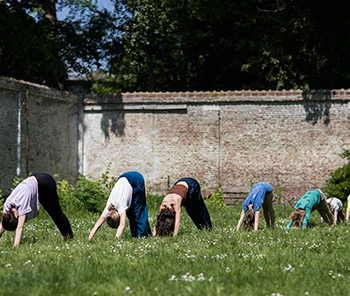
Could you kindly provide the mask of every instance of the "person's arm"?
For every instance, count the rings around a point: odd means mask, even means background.
[[[180,205],[175,208],[175,223],[173,236],[175,236],[173,237],[177,236],[178,232],[179,232],[181,216],[181,205]]]
[[[334,212],[334,216],[333,225],[331,226],[335,226],[337,223],[338,213],[339,212],[335,210]]]
[[[23,216],[19,216],[18,220],[18,224],[16,230],[14,246],[20,245],[19,244],[21,240],[23,229],[25,223],[26,215],[21,215]]]
[[[101,215],[92,229],[89,236],[89,240],[91,240],[94,236],[97,231],[102,224],[104,223],[105,219],[103,215]]]
[[[257,231],[258,230],[259,220],[260,213],[260,209],[258,210],[254,213],[255,217],[254,226],[254,231]]]
[[[293,221],[294,220],[290,219],[288,225],[287,224],[287,229],[291,229],[291,228]]]
[[[116,232],[115,238],[119,239],[123,233],[125,228],[126,216],[126,211],[124,211],[120,216],[120,222]]]
[[[153,236],[156,236],[156,223],[157,223],[156,221],[153,231]]]
[[[308,220],[309,220],[311,214],[311,210],[307,209],[306,212],[305,219],[304,217],[302,228],[305,229],[306,229]]]
[[[347,208],[346,215],[346,222],[349,222],[350,214],[349,208],[348,210]]]
[[[2,225],[2,220],[0,223],[0,239],[4,231],[4,229]]]
[[[241,213],[240,218],[237,225],[236,231],[240,231],[239,230],[243,222],[244,217],[245,215],[245,211],[242,209]]]

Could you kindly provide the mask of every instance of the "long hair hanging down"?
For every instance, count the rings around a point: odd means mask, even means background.
[[[304,217],[305,219],[306,211],[301,209],[297,209],[290,215],[290,219],[292,220],[296,227],[301,228],[302,228]]]
[[[245,228],[247,231],[251,231],[253,227],[255,220],[255,215],[253,209],[249,209],[247,212],[244,224]]]
[[[12,208],[16,208],[13,206],[11,206],[11,210],[5,213],[3,213],[1,217],[2,221],[2,225],[5,230],[12,231],[16,230],[18,223],[18,218],[16,218],[14,212],[13,214]]]
[[[161,210],[157,216],[157,217],[155,225],[156,230],[156,234],[160,236],[169,236],[173,234],[174,233],[175,221],[175,212],[167,208]]]

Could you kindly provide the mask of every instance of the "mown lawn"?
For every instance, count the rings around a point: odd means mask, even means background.
[[[229,208],[222,210],[209,207],[214,229],[210,232],[199,232],[184,211],[179,236],[175,238],[159,238],[137,239],[131,238],[128,227],[119,241],[113,239],[115,231],[103,225],[91,242],[87,240],[89,232],[99,215],[80,215],[68,214],[75,235],[75,239],[67,242],[63,241],[53,222],[42,212],[38,218],[26,223],[20,247],[13,248],[14,233],[5,232],[0,240],[0,295],[172,295],[350,295],[349,283],[350,277],[350,255],[349,224],[343,224],[333,228],[319,222],[319,215],[316,211],[311,217],[311,227],[306,230],[284,230],[291,208],[275,207],[277,217],[276,230],[267,229],[262,219],[258,233],[248,233],[243,230],[238,233],[234,232],[241,208]],[[151,227],[153,227],[158,207],[150,200],[149,205]]]

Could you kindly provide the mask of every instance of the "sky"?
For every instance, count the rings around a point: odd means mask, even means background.
[[[99,9],[101,9],[105,8],[111,11],[115,10],[114,9],[114,5],[112,1],[110,0],[92,0],[92,3],[97,5]],[[63,20],[67,14],[68,13],[68,9],[64,9],[61,11],[57,11],[57,19],[59,20]]]

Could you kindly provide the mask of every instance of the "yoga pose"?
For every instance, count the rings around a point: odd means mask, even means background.
[[[343,204],[340,199],[333,197],[327,199],[327,203],[330,208],[330,210],[333,214],[334,218],[333,223],[334,226],[335,224],[336,226],[338,219],[340,223],[345,220],[345,216],[343,212]]]
[[[171,235],[175,236],[179,233],[181,214],[181,206],[184,206],[188,214],[198,229],[212,229],[212,224],[210,218],[209,213],[202,197],[199,183],[194,178],[182,178],[175,183],[164,198],[160,207],[160,211],[157,217],[154,229],[154,235],[164,236]]]
[[[101,225],[106,221],[109,226],[117,229],[115,237],[120,238],[123,233],[125,228],[126,216],[127,216],[129,220],[131,233],[133,237],[145,237],[152,234],[148,219],[148,211],[146,202],[145,183],[142,174],[133,171],[122,174],[118,179],[108,199],[104,210],[96,223],[90,233],[89,238],[91,240]]]
[[[321,190],[317,189],[318,190],[311,190],[306,192],[295,205],[294,210],[290,217],[290,220],[287,226],[289,230],[294,222],[297,228],[301,228],[305,229],[307,227],[307,223],[309,219],[312,212],[316,209],[318,210],[320,214],[324,221],[332,225],[332,214],[327,205],[326,196]]]
[[[261,206],[263,207],[265,220],[268,227],[274,227],[275,221],[275,215],[272,204],[273,196],[273,187],[269,183],[265,182],[260,182],[255,184],[252,190],[247,197],[243,203],[242,210],[239,221],[237,225],[236,231],[239,230],[243,222],[246,212],[247,214],[245,221],[245,227],[247,231],[251,230],[254,223],[254,231],[258,230],[260,211]]]
[[[20,243],[25,222],[26,222],[36,217],[39,213],[39,202],[51,217],[65,239],[74,237],[69,221],[62,211],[60,207],[57,191],[56,183],[52,176],[45,174],[34,174],[23,181],[15,188],[5,202],[0,227],[0,238],[4,230],[16,230],[14,245],[15,247]]]

